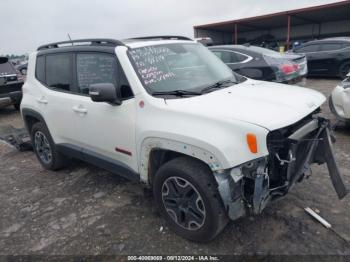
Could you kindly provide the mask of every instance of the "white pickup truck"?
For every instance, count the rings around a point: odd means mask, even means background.
[[[230,69],[204,46],[184,37],[166,36],[156,36],[121,41],[106,39],[88,39],[48,44],[40,47],[30,55],[27,80],[23,87],[22,116],[30,133],[35,153],[44,168],[54,170],[61,168],[66,164],[66,158],[79,158],[123,176],[141,181],[153,190],[155,200],[161,213],[175,232],[183,237],[197,241],[210,241],[225,227],[229,219],[234,220],[247,214],[259,214],[270,201],[285,195],[295,183],[301,181],[313,163],[327,163],[330,175],[339,198],[343,198],[347,192],[334,159],[329,121],[318,116],[321,104],[325,102],[325,96],[315,91],[294,86],[251,80],[233,73]]]

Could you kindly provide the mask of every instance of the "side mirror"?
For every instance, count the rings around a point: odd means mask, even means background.
[[[116,105],[121,105],[122,101],[118,98],[116,88],[113,83],[100,83],[96,84],[93,84],[89,86],[89,95],[93,102],[105,102],[110,103]]]
[[[6,57],[0,57],[0,64],[3,64],[8,62],[8,58]]]

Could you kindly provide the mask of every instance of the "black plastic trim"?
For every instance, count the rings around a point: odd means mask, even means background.
[[[65,41],[50,43],[45,45],[39,46],[37,50],[40,51],[40,50],[51,49],[60,48],[60,45],[64,45],[71,44],[73,47],[75,43],[91,43],[87,46],[115,46],[124,46],[124,42],[123,44],[121,41],[113,39],[79,39],[77,40],[73,40]]]
[[[158,36],[151,36],[141,37],[129,38],[129,40],[155,40],[159,39],[164,40],[186,40],[193,41],[192,39],[184,36],[180,36],[166,35],[162,35]]]
[[[126,165],[119,161],[102,155],[94,152],[90,150],[81,148],[77,146],[70,144],[62,143],[64,144],[57,144],[56,147],[58,151],[65,155],[70,157],[79,159],[92,164],[99,167],[116,174],[121,176],[129,180],[134,181],[140,181],[140,175],[131,169]]]
[[[30,116],[35,118],[46,125],[46,123],[42,115],[39,113],[31,109],[26,108],[22,108],[21,111],[22,116],[26,127],[29,133],[30,133],[31,130],[29,130],[27,120],[26,122],[26,117]]]

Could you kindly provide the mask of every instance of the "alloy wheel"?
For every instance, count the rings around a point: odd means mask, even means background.
[[[51,162],[52,158],[52,152],[51,147],[45,134],[40,131],[38,131],[35,133],[34,142],[36,151],[41,160],[46,164],[48,164]]]
[[[200,194],[196,189],[190,182],[183,178],[177,177],[169,177],[163,182],[162,189],[162,198],[164,206],[167,212],[176,224],[188,230],[197,230],[202,227],[205,221],[206,216],[206,212],[203,200]]]

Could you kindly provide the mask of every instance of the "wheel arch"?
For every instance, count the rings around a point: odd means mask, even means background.
[[[194,159],[199,160],[205,164],[213,171],[222,169],[224,165],[218,160],[214,154],[204,149],[191,145],[185,143],[163,138],[148,138],[143,141],[141,148],[141,152],[139,160],[140,176],[141,180],[148,185],[152,184],[154,176],[159,168],[164,164],[169,161],[173,159],[178,157],[183,156]]]
[[[21,111],[23,120],[24,120],[25,125],[29,133],[31,132],[32,127],[35,123],[40,122],[44,123],[46,126],[46,123],[42,115],[36,111],[27,108],[23,108]]]

